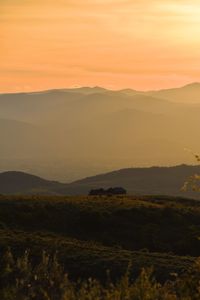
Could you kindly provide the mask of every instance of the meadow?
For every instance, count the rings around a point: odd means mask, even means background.
[[[21,196],[0,196],[0,247],[1,259],[0,266],[1,270],[0,287],[2,295],[1,299],[70,299],[180,299],[199,299],[199,290],[197,278],[200,274],[198,270],[198,257],[200,253],[200,204],[198,200],[163,196],[82,196],[78,197],[38,196]],[[181,288],[186,291],[186,285],[188,290],[187,298],[177,298]],[[195,285],[197,298],[191,292],[191,285]],[[141,294],[143,289],[145,284],[148,291],[146,296]],[[166,298],[162,298],[165,290]],[[21,295],[16,298],[12,295]],[[52,289],[48,286],[52,284]]]

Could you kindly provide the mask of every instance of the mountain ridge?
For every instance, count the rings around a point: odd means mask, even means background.
[[[43,177],[47,177],[52,174],[61,181],[70,181],[94,174],[130,166],[171,165],[183,163],[193,164],[193,156],[185,152],[185,147],[200,153],[200,140],[191,132],[196,132],[200,125],[199,117],[200,113],[200,92],[198,82],[181,89],[183,96],[189,102],[185,103],[180,102],[180,95],[174,95],[149,94],[132,90],[117,91],[109,90],[99,87],[86,87],[74,89],[49,90],[41,92],[10,94],[0,95],[0,118],[11,120],[7,126],[3,126],[3,120],[0,125],[1,140],[0,155],[0,165],[6,170],[20,169],[22,165],[25,171],[39,174]],[[192,97],[184,90],[194,90],[196,95],[194,99],[199,101],[196,105],[192,104]],[[14,124],[12,120],[19,122]],[[66,168],[68,172],[66,177]]]
[[[191,88],[192,87],[196,87],[200,88],[200,82],[192,82],[187,84],[176,87],[170,88],[155,89],[151,89],[146,91],[142,90],[138,90],[133,88],[114,89],[109,89],[104,87],[98,86],[86,86],[71,88],[72,87],[60,88],[48,89],[35,91],[21,92],[7,92],[9,93],[4,92],[0,92],[0,96],[3,95],[25,95],[38,94],[52,92],[60,92],[58,91],[64,92],[73,91],[77,92],[86,91],[92,91],[96,93],[97,91],[100,92],[110,91],[115,92],[126,92],[145,93],[149,93],[154,92],[152,93],[163,91],[175,90]]]

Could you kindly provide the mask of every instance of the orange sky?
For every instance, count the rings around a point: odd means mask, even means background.
[[[38,90],[54,88],[81,86],[102,86],[113,89],[117,89],[129,87],[142,90],[163,88],[182,85],[195,81],[200,81],[200,1],[174,0],[63,0],[0,0],[0,92],[8,92]]]

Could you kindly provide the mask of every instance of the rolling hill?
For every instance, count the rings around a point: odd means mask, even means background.
[[[10,171],[6,172],[0,173],[0,193],[3,194],[55,194],[56,192],[55,193],[56,188],[61,187],[62,187],[62,184],[54,181],[49,181],[33,175],[22,172],[13,171]]]
[[[69,184],[68,189],[74,193],[82,194],[86,194],[90,189],[101,188],[101,187],[106,188],[118,186],[121,186],[125,188],[129,194],[144,195],[166,195],[188,197],[200,198],[197,192],[193,192],[189,191],[185,192],[181,191],[184,183],[191,176],[195,174],[200,174],[200,166],[194,166],[181,165],[173,167],[162,167],[140,168],[135,168],[123,169],[116,171],[91,177],[86,178]]]
[[[52,194],[59,195],[87,195],[90,189],[115,187],[120,186],[125,188],[129,194],[136,195],[165,195],[187,197],[191,197],[200,199],[200,195],[196,192],[186,191],[188,192],[181,191],[185,181],[191,176],[195,174],[200,174],[200,166],[195,166],[179,165],[181,166],[169,167],[134,168],[124,169],[90,177],[70,183],[61,183],[59,182],[46,180],[39,177],[21,172],[4,172],[0,174],[0,194],[39,194],[48,195]]]

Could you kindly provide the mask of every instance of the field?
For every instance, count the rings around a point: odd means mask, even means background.
[[[39,264],[44,254],[52,258],[56,256],[62,267],[63,272],[68,274],[69,279],[73,281],[82,280],[93,278],[100,281],[104,285],[109,278],[113,283],[117,283],[129,269],[129,280],[135,280],[143,269],[153,268],[153,275],[157,281],[163,284],[168,280],[174,280],[174,274],[181,276],[187,272],[192,272],[195,263],[200,253],[200,203],[196,200],[158,196],[145,196],[141,197],[125,196],[102,197],[98,196],[79,197],[33,196],[0,196],[0,250],[2,255],[9,252],[16,261],[26,253],[33,270]]]

